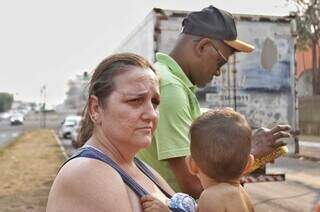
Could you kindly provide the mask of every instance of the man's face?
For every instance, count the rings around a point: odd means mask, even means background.
[[[220,74],[220,69],[223,65],[227,63],[228,58],[234,53],[233,49],[221,41],[214,41],[210,40],[210,41],[206,43],[203,49],[207,49],[200,56],[199,61],[200,61],[199,65],[195,71],[194,69],[193,78],[193,82],[199,87],[203,87],[212,80],[214,76],[219,76]]]

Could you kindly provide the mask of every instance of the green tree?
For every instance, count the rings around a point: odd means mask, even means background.
[[[12,104],[13,100],[13,95],[12,95],[8,93],[0,93],[0,112],[5,112],[11,109]]]
[[[298,38],[297,47],[302,50],[308,47],[312,48],[312,58],[313,80],[313,94],[320,94],[320,71],[318,66],[317,68],[317,64],[320,64],[320,58],[317,54],[317,47],[319,46],[320,34],[320,0],[289,0],[296,5],[298,14],[296,19],[297,21],[297,28]]]

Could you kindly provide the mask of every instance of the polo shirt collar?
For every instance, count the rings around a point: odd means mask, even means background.
[[[183,71],[181,67],[179,65],[173,58],[166,54],[162,53],[156,53],[156,60],[167,65],[168,65],[169,68],[172,74],[173,74],[183,81],[184,84],[190,89],[194,92],[196,90],[196,86],[192,84],[192,83]]]

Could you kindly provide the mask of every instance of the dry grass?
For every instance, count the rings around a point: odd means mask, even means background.
[[[46,204],[49,191],[54,178],[56,175],[59,168],[63,162],[64,158],[54,137],[51,130],[37,130],[29,131],[18,137],[15,143],[0,152],[0,212],[32,211],[37,212],[40,211],[45,211]]]

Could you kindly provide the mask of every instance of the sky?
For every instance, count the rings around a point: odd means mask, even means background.
[[[1,0],[0,5],[0,92],[10,92],[17,100],[40,102],[40,88],[46,84],[47,105],[54,105],[64,102],[68,80],[85,71],[91,72],[101,60],[112,53],[126,37],[143,19],[154,7],[169,9],[192,11],[200,10],[210,4],[233,13],[264,15],[287,15],[295,8],[285,0],[218,0],[214,1],[204,0],[126,0],[50,0]]]

